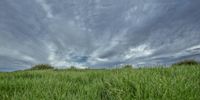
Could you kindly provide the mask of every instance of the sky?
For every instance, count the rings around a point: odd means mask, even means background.
[[[200,60],[200,0],[0,0],[0,71],[10,71],[26,69],[36,64],[42,64],[42,63],[54,65],[58,68],[65,68],[73,65],[82,68],[87,66],[93,68],[108,68],[125,64],[131,64],[137,66],[168,65],[180,60],[189,59],[193,59]]]

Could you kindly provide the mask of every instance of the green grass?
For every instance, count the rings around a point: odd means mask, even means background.
[[[23,71],[7,73],[0,73],[0,100],[200,100],[200,65],[193,65],[191,66],[179,66],[168,68],[152,68],[132,69],[128,68],[109,70],[47,70],[37,70]]]

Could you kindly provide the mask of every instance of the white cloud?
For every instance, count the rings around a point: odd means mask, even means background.
[[[106,58],[102,59],[104,58],[96,58],[97,62],[105,62],[110,61]]]
[[[189,48],[185,50],[187,51],[191,51],[197,49],[199,50],[200,49],[200,45],[196,45]]]
[[[50,5],[48,4],[47,4],[46,0],[36,0],[42,7],[46,13],[47,18],[53,18],[55,16],[52,14],[52,10]]]
[[[125,54],[125,58],[128,59],[132,58],[143,57],[148,56],[154,53],[154,50],[150,48],[147,44],[143,44],[136,47],[128,49],[130,50]]]

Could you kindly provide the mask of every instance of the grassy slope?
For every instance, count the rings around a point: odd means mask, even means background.
[[[130,99],[142,100],[200,100],[200,66],[179,66],[172,68],[163,68],[141,69],[132,69],[98,70],[73,70],[69,71],[65,70],[59,71],[48,70],[42,71],[26,71],[7,73],[0,73],[0,100],[38,100],[42,99],[51,100],[132,100]]]

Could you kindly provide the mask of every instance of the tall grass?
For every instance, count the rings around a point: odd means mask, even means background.
[[[179,67],[163,68],[154,68],[134,69],[128,68],[108,70],[58,70],[60,71],[52,70],[33,70],[17,72],[7,73],[0,73],[0,100],[200,100],[200,66],[198,65],[186,66],[184,65]]]

